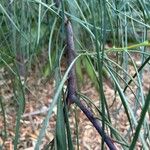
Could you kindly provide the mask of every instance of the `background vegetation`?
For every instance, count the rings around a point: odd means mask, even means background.
[[[80,111],[71,105],[68,112],[66,105],[66,93],[68,92],[67,83],[68,75],[71,70],[73,65],[76,64],[77,89],[75,89],[80,100],[85,103],[86,107],[91,109],[95,118],[100,121],[103,130],[112,140],[114,145],[118,145],[119,149],[134,149],[137,143],[141,143],[141,148],[147,150],[150,146],[149,118],[150,114],[149,104],[150,100],[150,92],[148,95],[148,90],[143,89],[143,76],[145,71],[149,73],[149,66],[150,54],[149,50],[150,44],[150,0],[97,0],[62,0],[59,8],[55,5],[55,1],[49,0],[24,0],[20,1],[16,0],[1,0],[0,5],[0,68],[1,73],[0,80],[8,81],[10,79],[13,91],[13,104],[16,108],[16,120],[14,142],[14,149],[17,149],[17,145],[19,140],[20,128],[22,117],[26,107],[26,93],[31,90],[27,83],[27,79],[34,71],[38,78],[42,78],[44,82],[51,81],[55,81],[55,89],[53,95],[53,99],[49,107],[41,128],[36,144],[35,149],[39,149],[54,108],[57,104],[57,111],[55,137],[45,148],[51,147],[59,149],[73,149],[73,145],[77,145],[78,150],[79,146],[78,132],[77,133],[75,143],[73,140],[69,123],[70,114],[70,110]],[[118,129],[119,124],[114,124],[115,117],[110,110],[109,106],[109,102],[105,95],[104,88],[104,83],[108,83],[114,91],[114,97],[119,97],[121,105],[120,109],[116,109],[116,113],[122,111],[126,114],[129,125],[125,136]],[[67,62],[68,58],[66,47],[66,38],[65,19],[65,15],[71,23],[73,30],[74,43],[76,56],[68,66]],[[95,105],[93,100],[86,96],[81,91],[85,75],[87,75],[99,94],[99,104]],[[7,139],[7,122],[5,108],[5,100],[1,94],[0,101],[0,110],[3,117],[3,128],[0,132],[1,139]],[[105,149],[105,139],[102,138],[100,149]],[[76,118],[76,132],[78,129],[78,123]],[[113,108],[113,103],[116,99],[114,98],[111,100]],[[0,146],[3,150],[4,143]],[[134,95],[131,99],[129,95]],[[140,111],[140,115],[136,114]],[[6,81],[5,85],[8,86]]]

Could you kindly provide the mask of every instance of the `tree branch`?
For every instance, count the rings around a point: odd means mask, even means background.
[[[93,113],[80,101],[76,96],[76,99],[74,99],[74,103],[80,108],[90,121],[96,129],[103,139],[109,148],[111,150],[117,150],[117,149],[114,144],[111,138],[107,135],[106,134],[103,130],[100,124],[99,120],[96,119],[93,115]]]
[[[76,93],[77,87],[76,77],[75,70],[75,66],[74,64],[68,76],[68,83],[67,88],[68,86],[67,100],[66,98],[67,103],[69,106],[73,103],[75,103],[83,112],[91,122],[101,136],[104,140],[107,145],[110,149],[111,150],[117,150],[113,142],[109,136],[108,137],[104,131],[103,131],[101,126],[99,122],[93,115],[91,111],[83,104],[78,100],[78,97]],[[74,42],[73,35],[73,31],[71,23],[66,16],[64,16],[64,20],[66,35],[67,49],[66,47],[67,53],[67,60],[68,66],[70,65],[75,58],[76,54],[75,53]],[[59,7],[61,2],[61,0],[55,0],[56,7]]]
[[[69,20],[65,19],[66,21],[65,26],[66,30],[66,34],[67,48],[68,63],[68,67],[70,65],[75,58],[76,53],[75,55],[74,43],[73,36],[73,32],[71,24]],[[73,65],[72,69],[70,71],[68,78],[68,86],[67,84],[68,89],[67,100],[67,104],[69,105],[73,103],[73,98],[76,97],[77,84],[76,80],[75,65]]]

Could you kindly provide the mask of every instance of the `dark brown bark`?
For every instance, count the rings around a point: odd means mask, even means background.
[[[76,75],[75,70],[75,65],[73,65],[68,76],[68,82],[67,86],[68,90],[67,97],[67,103],[69,106],[73,103],[75,103],[84,113],[91,122],[101,136],[102,137],[109,148],[111,150],[117,150],[113,142],[110,137],[106,135],[106,134],[103,130],[99,122],[93,115],[91,111],[83,104],[79,101],[76,93],[77,89]],[[73,33],[73,31],[71,23],[65,15],[64,17],[64,21],[66,34],[66,38],[67,48],[66,46],[67,59],[68,67],[72,63],[76,56],[74,44]],[[56,7],[59,7],[61,2],[61,0],[55,0]]]
[[[75,58],[76,54],[75,53],[74,43],[73,36],[73,30],[70,22],[65,16],[65,22],[66,20],[65,25],[66,33],[67,49],[66,47],[67,52],[67,56],[68,66],[70,65]],[[77,85],[76,80],[75,65],[73,65],[72,69],[70,71],[68,78],[68,86],[67,84],[68,89],[67,102],[68,105],[72,104],[74,100],[73,101],[74,96],[75,98],[76,96]]]

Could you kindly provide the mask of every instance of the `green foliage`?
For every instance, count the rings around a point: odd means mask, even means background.
[[[56,86],[52,102],[49,107],[48,112],[43,122],[41,130],[39,134],[35,148],[36,150],[40,149],[41,142],[46,132],[54,107],[57,105],[57,116],[54,145],[58,149],[73,149],[73,142],[69,119],[69,111],[65,103],[65,97],[63,92],[66,81],[67,81],[69,72],[74,64],[76,64],[76,73],[81,88],[85,74],[89,77],[91,83],[93,83],[99,94],[99,106],[95,106],[94,101],[79,91],[79,96],[86,104],[90,106],[93,111],[101,122],[103,128],[109,136],[124,149],[134,149],[136,143],[140,141],[143,149],[148,149],[150,146],[149,129],[149,120],[144,115],[149,112],[149,95],[145,99],[145,92],[142,85],[143,79],[144,69],[149,67],[149,62],[150,54],[149,50],[150,46],[150,5],[149,0],[126,0],[128,1],[110,0],[95,1],[91,0],[70,0],[62,1],[64,6],[57,9],[53,1],[49,0],[24,0],[20,1],[14,0],[11,1],[1,0],[0,5],[0,69],[4,69],[7,75],[2,77],[7,80],[8,73],[13,86],[14,98],[17,105],[14,147],[17,149],[20,131],[20,125],[25,106],[26,83],[26,79],[31,71],[31,66],[39,66],[39,61],[41,66],[39,74],[47,80],[52,79],[55,75]],[[118,115],[121,110],[126,114],[129,124],[126,135],[122,135],[118,128],[119,124],[115,125],[111,122],[114,118],[110,110],[104,87],[105,84],[104,79],[111,84],[112,88],[118,97],[122,107],[114,112]],[[76,52],[76,58],[70,66],[67,66],[66,72],[61,73],[61,64],[65,59],[67,62],[66,51],[66,38],[63,21],[64,18],[59,14],[64,14],[69,18],[72,24],[74,33],[74,41]],[[6,113],[3,99],[3,95],[0,99],[0,110],[4,119],[4,132],[6,137],[7,129],[7,123],[5,117]],[[18,64],[22,64],[26,69],[24,77],[24,84],[22,81],[19,66]],[[134,101],[133,103],[126,91],[131,92],[134,96]],[[79,145],[79,134],[77,131],[77,140],[75,144]],[[142,113],[140,118],[136,115],[139,109]],[[76,129],[78,132],[78,120],[76,115]],[[130,68],[133,68],[135,75],[130,74]],[[138,62],[140,62],[140,66],[137,65],[137,60],[136,56],[138,56]],[[104,149],[104,144],[102,139],[102,149]],[[136,90],[132,89],[132,85],[136,87]],[[58,78],[55,74],[60,75]],[[40,57],[44,54],[44,58]]]

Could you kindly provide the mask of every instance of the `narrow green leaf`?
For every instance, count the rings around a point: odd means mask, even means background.
[[[140,135],[141,128],[145,118],[146,113],[148,110],[150,106],[150,90],[149,92],[146,99],[145,98],[145,103],[143,108],[141,114],[138,124],[136,128],[134,136],[131,144],[129,150],[133,150],[135,147],[136,143],[138,139],[139,133]]]
[[[135,116],[131,107],[128,102],[128,100],[126,96],[124,95],[123,91],[118,82],[113,74],[109,69],[110,68],[106,67],[108,71],[112,77],[112,78],[114,81],[116,85],[117,90],[119,94],[123,105],[127,116],[128,118],[128,120],[130,124],[131,129],[134,128],[132,127],[137,125],[137,122]],[[148,148],[143,136],[143,134],[140,134],[140,138],[142,143],[144,147],[144,148]],[[131,120],[132,117],[132,122]]]
[[[64,119],[64,115],[62,101],[60,97],[58,98],[57,107],[57,114],[56,129],[56,135],[57,149],[66,150],[67,150],[66,136],[66,132]]]
[[[68,149],[70,150],[74,150],[72,140],[71,131],[69,121],[68,108],[67,109],[68,105],[67,107],[66,102],[64,102],[64,106],[65,104],[64,109],[64,113],[66,125],[67,136],[68,144]]]
[[[85,66],[86,72],[87,70],[87,73],[89,76],[91,80],[95,85],[98,89],[98,80],[95,68],[92,63],[90,58],[87,56],[85,57],[84,57],[83,61]]]
[[[39,134],[35,148],[35,150],[39,150],[40,145],[43,137],[44,137],[46,128],[47,128],[49,120],[53,111],[53,109],[56,104],[59,97],[61,91],[66,80],[69,73],[69,72],[76,61],[81,55],[78,55],[71,64],[68,68],[61,81],[60,82],[60,83],[57,89],[52,102],[50,106],[49,107],[48,113],[47,114],[43,122],[42,127]]]

